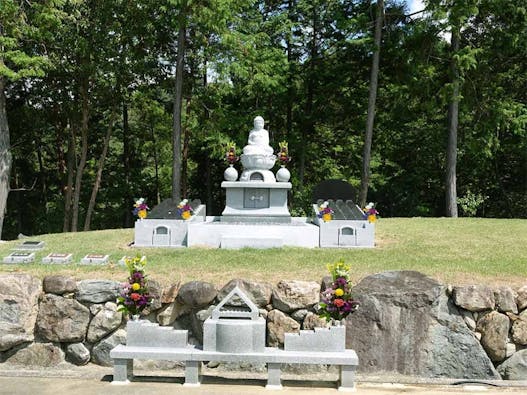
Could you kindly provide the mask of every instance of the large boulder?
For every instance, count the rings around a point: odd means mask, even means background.
[[[47,294],[42,298],[38,315],[37,324],[38,333],[45,339],[54,342],[79,342],[84,340],[90,319],[90,310],[75,300],[66,298],[52,294]]]
[[[275,309],[269,312],[267,320],[268,344],[271,347],[282,347],[284,343],[285,333],[295,332],[299,332],[300,328],[300,324],[296,321],[290,317],[285,314],[281,311]]]
[[[488,314],[484,315],[478,320],[477,327],[477,331],[481,333],[481,344],[492,361],[497,362],[503,361],[507,355],[507,347],[509,327],[509,319],[507,316],[496,311],[493,311]]]
[[[365,278],[354,288],[354,296],[361,304],[358,310],[347,319],[347,348],[355,349],[359,357],[359,371],[365,373],[376,373],[384,371],[416,376],[479,379],[500,379],[491,361],[474,335],[467,327],[455,305],[448,300],[446,287],[420,273],[411,271],[391,271],[373,275]]]
[[[82,280],[77,283],[78,289],[76,293],[76,298],[79,302],[92,303],[104,303],[108,301],[116,301],[117,298],[121,290],[121,283],[109,280]]]
[[[87,338],[88,342],[94,343],[106,336],[120,326],[122,319],[122,312],[117,311],[118,307],[114,302],[107,302],[92,319],[88,327]]]
[[[20,349],[7,359],[7,362],[12,364],[21,365],[25,367],[29,366],[48,367],[56,366],[63,362],[64,362],[64,353],[61,348],[49,343],[31,343],[28,347]]]
[[[77,284],[74,278],[66,276],[60,275],[51,275],[45,277],[43,281],[43,288],[46,293],[52,293],[58,295],[62,295],[68,293],[74,293],[77,289]]]
[[[272,294],[272,285],[264,282],[259,282],[241,279],[233,279],[220,290],[217,296],[217,300],[220,301],[224,299],[232,289],[236,286],[249,297],[249,299],[259,307],[264,307],[270,303]],[[236,296],[230,300],[228,304],[234,306],[242,306],[243,302]]]
[[[320,286],[318,283],[311,281],[307,281],[289,280],[291,281],[282,280],[273,288],[272,303],[275,308],[288,313],[296,310],[309,308],[318,303],[320,299]]]
[[[0,276],[0,282],[2,285],[0,288],[0,351],[5,351],[17,345],[34,340],[34,329],[38,311],[38,298],[42,291],[41,281],[27,274],[5,274]]]
[[[453,298],[455,305],[469,311],[477,312],[494,309],[495,303],[494,293],[492,289],[484,285],[470,285],[466,286],[455,286],[453,289]]]
[[[192,281],[182,285],[177,296],[177,300],[193,309],[198,308],[204,307],[208,305],[215,299],[217,295],[217,291],[214,285],[210,283],[206,282],[198,281]]]
[[[527,349],[526,349],[515,352],[512,356],[499,366],[498,365],[498,370],[501,375],[503,379],[510,380],[525,380],[527,376]]]

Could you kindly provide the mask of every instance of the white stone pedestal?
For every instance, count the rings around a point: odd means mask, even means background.
[[[222,214],[221,222],[269,223],[291,223],[291,217],[287,205],[287,195],[292,186],[290,182],[283,182],[245,181],[231,182],[226,181],[221,184],[222,188],[226,188],[226,206]]]

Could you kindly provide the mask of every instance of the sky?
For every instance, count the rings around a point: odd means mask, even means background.
[[[423,1],[421,0],[407,0],[407,2],[409,5],[410,13],[422,10],[424,7]]]

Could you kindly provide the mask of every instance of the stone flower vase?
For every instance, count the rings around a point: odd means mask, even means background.
[[[277,171],[276,176],[276,180],[279,182],[288,182],[291,176],[290,172],[289,171],[285,166],[286,165],[281,165],[281,168]]]
[[[238,178],[238,171],[234,168],[233,164],[229,164],[229,166],[224,172],[224,179],[227,181],[236,181]]]

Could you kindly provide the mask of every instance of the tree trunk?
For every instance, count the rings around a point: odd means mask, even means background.
[[[190,132],[186,123],[184,130],[183,137],[182,164],[181,167],[182,178],[181,180],[182,188],[182,196],[187,199],[188,195],[188,164],[189,148]],[[190,97],[186,99],[186,114],[188,119],[190,115]]]
[[[68,138],[67,166],[67,180],[64,192],[64,213],[63,232],[70,232],[71,212],[72,206],[73,184],[73,180],[75,164],[75,149],[76,145],[75,142],[76,138],[74,128],[68,124],[69,133]]]
[[[318,25],[317,11],[315,5],[313,5],[312,25],[313,29],[312,34],[312,39],[310,45],[310,52],[309,71],[307,85],[307,90],[304,120],[301,132],[301,144],[299,162],[299,188],[301,192],[303,190],[305,170],[306,148],[306,140],[314,133],[313,107],[315,84],[314,77],[315,79],[315,62],[318,51],[317,43]]]
[[[0,239],[2,234],[3,224],[6,208],[7,200],[10,189],[10,176],[12,160],[10,145],[10,139],[6,107],[5,86],[5,82],[4,77],[0,76]],[[0,66],[3,66],[3,60],[0,58]]]
[[[363,150],[363,158],[360,191],[359,192],[359,203],[361,207],[365,207],[366,203],[369,185],[370,171],[371,151],[376,104],[376,100],[378,83],[379,68],[381,44],[382,30],[384,10],[384,0],[377,0],[377,9],[374,38],[374,51],[373,55],[369,89],[367,120]]]
[[[172,135],[173,151],[172,182],[172,199],[176,202],[181,201],[181,137],[182,123],[181,119],[182,107],[183,73],[185,54],[186,17],[187,8],[186,7],[186,1],[184,1],[181,6],[179,18],[179,26],[177,46],[176,71],[175,82],[175,91],[173,117],[173,137]]]
[[[459,26],[452,26],[451,49],[451,69],[453,90],[448,110],[448,135],[446,173],[445,187],[446,191],[446,217],[458,217],[456,178],[457,152],[457,135],[459,107],[460,73],[454,55],[458,52],[459,48],[460,32]]]
[[[133,197],[131,193],[130,181],[131,175],[131,159],[130,134],[129,125],[128,108],[127,103],[125,98],[122,105],[123,131],[123,167],[125,187],[123,204],[125,208],[124,215],[124,227],[128,228],[132,226],[133,222],[132,210],[130,208],[132,205]]]
[[[100,185],[102,178],[102,174],[106,157],[108,152],[109,144],[112,132],[117,115],[116,109],[114,108],[111,113],[109,123],[105,137],[103,143],[103,149],[98,163],[98,167],[95,181],[93,186],[88,208],[87,210],[84,227],[84,231],[90,230],[91,218],[93,213],[97,195]]]
[[[88,143],[88,132],[89,110],[89,101],[88,94],[89,81],[85,78],[81,86],[81,104],[82,108],[81,127],[81,155],[77,169],[73,201],[73,210],[71,229],[72,232],[76,232],[78,229],[80,195],[82,182],[82,178],[87,159]]]
[[[150,131],[153,148],[154,167],[155,173],[155,182],[156,200],[156,204],[160,204],[161,200],[160,196],[159,179],[159,162],[157,148],[157,142],[154,128],[153,121],[151,121],[149,127],[150,125]]]

